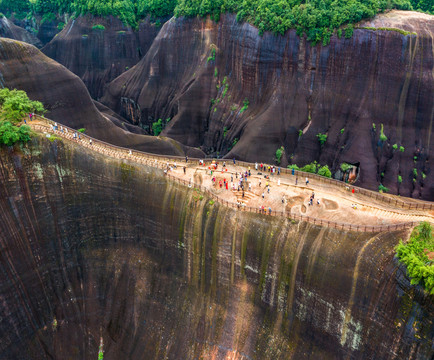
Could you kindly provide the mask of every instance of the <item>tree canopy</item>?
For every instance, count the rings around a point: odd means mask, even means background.
[[[237,14],[237,20],[246,21],[258,27],[261,34],[265,31],[271,31],[277,34],[283,34],[289,29],[296,29],[299,35],[305,33],[310,41],[315,43],[319,41],[328,42],[334,30],[373,16],[388,9],[416,10],[434,14],[434,2],[430,0],[68,0],[0,0],[0,12],[31,13],[43,15],[69,13],[82,14],[91,14],[101,16],[113,15],[135,28],[140,20],[149,15],[155,18],[171,16],[203,17],[209,15],[215,20],[219,20],[221,14],[229,12]],[[351,37],[353,27],[349,26],[345,35]]]

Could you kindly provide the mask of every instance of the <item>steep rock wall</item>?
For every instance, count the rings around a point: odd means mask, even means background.
[[[229,356],[234,359],[335,359],[339,358],[426,359],[433,357],[434,320],[433,299],[411,285],[393,258],[393,247],[406,233],[365,234],[344,232],[291,221],[235,211],[210,202],[195,190],[168,183],[160,171],[116,161],[91,153],[68,143],[50,142],[43,138],[34,140],[28,148],[4,149],[0,152],[0,301],[0,357],[10,359],[96,359],[101,336],[104,342],[104,359],[133,359],[156,358],[179,359],[220,359]]]
[[[158,118],[174,118],[162,133],[190,146],[199,146],[209,154],[225,154],[229,158],[235,157],[253,161],[274,161],[276,149],[284,145],[283,166],[292,161],[300,165],[316,160],[337,170],[343,161],[361,165],[359,184],[375,190],[381,182],[396,194],[434,200],[434,179],[432,175],[434,103],[434,58],[433,53],[434,16],[412,12],[391,11],[359,26],[388,27],[388,30],[356,29],[351,39],[333,37],[327,46],[318,45],[313,47],[291,30],[283,37],[267,33],[261,37],[253,26],[236,22],[235,16],[223,16],[219,23],[197,19],[173,19],[165,24],[145,57],[132,69],[123,74],[111,83],[102,101],[132,122],[149,125]],[[320,133],[328,135],[325,145],[321,146],[316,136]],[[418,35],[404,35],[392,28],[406,29]],[[384,142],[380,140],[381,124],[388,139]],[[393,148],[394,143],[405,148],[403,152]],[[243,106],[246,99],[249,103],[247,109]],[[402,176],[402,183],[398,183],[398,175]],[[417,170],[416,178],[413,169]]]
[[[90,136],[118,145],[161,154],[180,155],[187,153],[192,155],[201,156],[202,152],[182,145],[171,139],[133,134],[120,128],[98,111],[81,79],[61,65],[43,54],[33,46],[18,41],[0,38],[0,86],[25,90],[31,99],[41,101],[48,111],[47,117],[76,129],[85,128]]]
[[[0,17],[0,36],[12,39],[14,39],[26,42],[37,47],[41,47],[42,45],[41,41],[38,38],[28,31],[16,25],[5,17]]]
[[[152,24],[147,20],[140,22],[138,31],[134,31],[129,27],[125,26],[119,19],[112,17],[102,18],[88,15],[70,21],[60,33],[50,42],[42,50],[46,55],[59,62],[81,78],[85,84],[93,98],[97,99],[102,95],[106,84],[137,63],[147,52],[160,28]],[[105,29],[93,29],[93,25],[103,25]]]

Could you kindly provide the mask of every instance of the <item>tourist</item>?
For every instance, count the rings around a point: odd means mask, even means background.
[[[234,156],[233,161],[234,166],[236,164],[236,160]]]
[[[307,176],[306,179],[306,187],[309,183],[309,180]]]
[[[261,179],[259,179],[259,187],[261,187]]]
[[[317,199],[317,205],[320,205],[320,201],[321,200]]]
[[[255,162],[255,169],[257,172],[258,168],[258,164],[259,163]]]
[[[253,190],[252,189],[251,183],[249,183],[249,191]]]
[[[267,189],[268,195],[270,192],[270,186],[268,186]]]
[[[185,160],[187,164],[188,162],[188,156],[185,156]]]
[[[263,200],[265,196],[264,192],[263,191],[262,196]]]
[[[89,142],[90,145],[92,145],[92,139],[90,139]]]
[[[295,185],[299,184],[298,183],[298,177],[296,177]]]
[[[269,210],[269,214],[271,217],[272,210],[270,206],[268,210]]]
[[[186,167],[184,165],[183,169],[185,175],[186,173]],[[212,173],[211,174],[212,176]]]
[[[280,175],[281,169],[279,165],[278,170],[278,175]]]

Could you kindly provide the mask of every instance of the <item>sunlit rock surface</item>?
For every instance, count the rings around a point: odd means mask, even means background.
[[[82,149],[73,144],[39,138],[26,148],[2,148],[0,157],[0,359],[96,359],[101,336],[104,342],[104,359],[222,359],[228,356],[233,359],[404,359],[430,359],[433,355],[434,320],[433,299],[424,294],[420,287],[413,287],[394,259],[393,247],[409,234],[404,232],[373,234],[349,233],[288,220],[240,212],[212,203],[195,190],[168,182],[160,171],[109,159]]]

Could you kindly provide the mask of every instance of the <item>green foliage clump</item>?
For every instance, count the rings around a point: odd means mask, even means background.
[[[319,167],[318,174],[319,175],[324,176],[330,178],[331,178],[331,172],[327,165],[325,165],[320,168]]]
[[[405,150],[406,149],[402,146],[400,146],[399,149],[400,152],[404,152]]]
[[[288,165],[287,168],[289,169],[293,169],[298,171],[301,169],[295,164],[290,164],[292,165]]]
[[[345,172],[353,168],[353,165],[349,164],[344,162],[344,163],[341,164],[340,167],[343,172]]]
[[[345,37],[346,39],[350,39],[352,37],[354,30],[354,28],[352,24],[349,24],[345,29]]]
[[[399,184],[402,183],[402,176],[400,175],[398,175],[398,182]]]
[[[328,135],[326,134],[325,134],[320,133],[316,135],[321,146],[322,146],[326,143]]]
[[[92,29],[95,30],[105,30],[105,26],[101,24],[96,24],[92,26]]]
[[[8,88],[4,88],[0,90],[0,120],[6,120],[11,122],[14,124],[19,122],[30,113],[44,114],[45,110],[42,103],[38,101],[34,101],[30,100],[25,92],[21,90],[9,90]]]
[[[211,61],[215,61],[216,57],[216,51],[215,47],[212,47],[211,50],[211,54],[207,59],[207,63]]]
[[[384,133],[383,128],[383,124],[381,124],[380,136],[380,140],[383,142],[387,141],[388,138],[387,137]]]
[[[29,126],[25,125],[17,126],[8,121],[0,121],[0,144],[2,145],[11,146],[18,142],[25,143],[30,140],[31,130]]]
[[[317,168],[318,170],[319,165],[315,160],[313,163],[307,164],[300,169],[301,171],[306,172],[313,173],[317,173]]]
[[[414,168],[413,171],[413,177],[416,178],[417,178],[418,173],[416,168]]]
[[[65,25],[65,23],[64,22],[60,22],[57,27],[57,28],[59,31],[63,30],[63,29]]]
[[[218,71],[217,67],[215,67],[214,72],[214,77],[217,77],[218,75]]]
[[[379,184],[378,188],[379,192],[387,192],[390,190],[382,184]]]
[[[224,127],[223,130],[223,137],[225,138],[227,134],[228,129],[226,128],[228,127]]]
[[[281,163],[281,159],[284,152],[284,147],[282,146],[276,150],[276,160],[277,164],[280,164]]]
[[[161,117],[160,119],[152,124],[152,129],[154,136],[158,136],[162,131],[163,129],[163,125]]]
[[[396,143],[394,144],[393,144],[392,148],[394,149],[392,150],[397,150],[398,146]]]
[[[86,129],[84,128],[79,128],[81,129],[76,130],[81,133],[85,133]]]
[[[340,131],[341,134],[343,134],[345,130],[345,128],[342,128]]]
[[[299,139],[300,138],[301,138],[303,134],[303,130],[300,129],[298,132]]]
[[[242,113],[246,110],[248,109],[249,104],[249,100],[246,98],[243,102],[243,106],[240,111],[240,113]]]
[[[407,269],[407,273],[411,278],[411,284],[421,284],[430,295],[434,295],[434,260],[429,260],[427,253],[434,251],[434,239],[432,226],[427,222],[423,222],[414,229],[410,237],[410,239],[406,244],[401,240],[399,244],[395,248],[399,262],[406,265]]]

